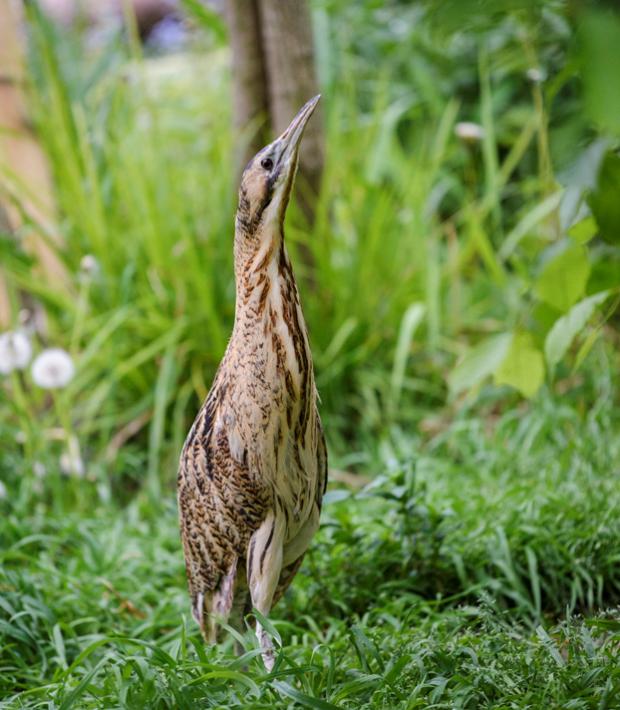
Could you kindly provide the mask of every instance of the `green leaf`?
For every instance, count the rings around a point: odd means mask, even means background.
[[[282,646],[282,639],[280,634],[273,624],[270,619],[265,616],[256,608],[252,608],[252,613],[256,618],[263,628],[276,643],[279,648],[283,647]]]
[[[107,659],[104,657],[92,668],[83,675],[80,681],[69,693],[64,696],[63,702],[59,705],[59,710],[68,710],[76,706],[76,701],[83,695],[94,676],[98,673],[100,668],[103,666]]]
[[[219,679],[230,680],[244,685],[256,695],[260,695],[260,687],[245,673],[225,669],[221,669],[202,674],[188,682],[186,686],[199,685],[203,685],[207,681],[215,679]]]
[[[506,333],[492,336],[480,343],[466,354],[460,363],[453,369],[448,378],[449,389],[453,395],[470,388],[479,383],[486,377],[493,373],[505,357],[511,342],[512,334]]]
[[[280,694],[293,700],[301,706],[315,710],[337,710],[337,706],[330,703],[319,698],[314,698],[303,693],[296,689],[288,683],[282,681],[274,680],[273,685],[280,693]]]
[[[598,231],[598,227],[596,221],[592,216],[589,216],[572,225],[568,230],[568,235],[577,243],[581,245],[585,244],[591,240],[595,236]]]
[[[514,334],[508,353],[495,372],[495,384],[506,384],[513,387],[526,397],[530,398],[537,392],[543,382],[545,370],[543,357],[541,352],[533,346],[531,337],[528,333]]]
[[[506,237],[499,250],[499,256],[502,260],[506,260],[512,255],[516,248],[523,238],[533,231],[535,227],[556,210],[558,209],[564,193],[561,189],[548,197],[528,211]]]
[[[534,290],[537,297],[562,312],[566,311],[583,295],[590,272],[590,266],[587,249],[572,242],[561,253],[545,264],[535,284]]]
[[[326,369],[344,349],[345,344],[358,325],[358,319],[351,317],[344,321],[340,327],[336,331],[329,344],[321,356],[321,366]]]
[[[66,671],[67,668],[66,654],[63,636],[59,624],[55,624],[52,631],[52,636],[53,644],[57,654],[57,659],[60,666]]]
[[[548,364],[551,368],[560,361],[564,356],[574,339],[584,327],[597,306],[606,300],[609,294],[607,290],[582,300],[571,308],[569,312],[557,320],[547,335],[545,342],[545,356]]]
[[[614,13],[598,11],[589,13],[580,19],[580,54],[582,74],[585,92],[585,102],[586,110],[592,121],[605,130],[620,135],[620,20]]]
[[[613,244],[620,244],[620,157],[612,152],[608,152],[603,159],[598,172],[596,188],[589,196],[588,201],[600,230],[602,238]]]
[[[592,330],[588,335],[580,347],[577,353],[573,369],[573,372],[577,370],[581,365],[589,353],[597,339],[600,333],[601,328],[600,326]]]
[[[405,312],[401,322],[391,375],[391,392],[394,402],[397,403],[402,390],[405,377],[406,366],[414,335],[425,314],[425,308],[423,304],[419,303],[412,303]]]
[[[558,666],[563,667],[567,663],[558,649],[556,640],[552,639],[542,625],[539,625],[536,629],[536,633],[541,642]]]

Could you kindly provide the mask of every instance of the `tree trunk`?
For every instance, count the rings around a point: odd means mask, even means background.
[[[303,104],[318,93],[318,84],[315,73],[313,43],[310,14],[306,0],[259,0],[262,48],[265,61],[269,103],[269,111],[273,130],[277,134],[283,131]],[[302,149],[300,153],[299,188],[300,203],[309,224],[313,222],[314,204],[319,191],[323,166],[323,142],[322,111],[320,103],[305,130]]]
[[[239,174],[250,158],[276,135],[283,131],[303,104],[319,92],[315,71],[311,19],[306,0],[227,0],[226,11],[232,55],[234,122],[240,145],[236,158]],[[322,111],[320,103],[306,129],[300,159],[298,186],[299,202],[309,224],[313,222],[314,203],[319,191],[323,166],[323,142]]]
[[[228,26],[232,56],[233,108],[234,125],[239,141],[235,158],[238,176],[251,157],[269,141],[269,120],[267,88],[259,24],[258,0],[228,0],[226,7],[226,18]]]
[[[23,91],[25,79],[24,55],[22,33],[21,3],[10,0],[0,0],[0,168],[0,198],[3,204],[4,221],[8,222],[9,232],[22,228],[20,212],[11,205],[10,196],[16,195],[27,216],[51,234],[50,219],[54,211],[54,204],[46,159],[30,130]],[[28,230],[23,235],[25,249],[35,256],[46,279],[57,284],[67,284],[66,271],[53,249],[38,233]],[[10,321],[10,311],[5,282],[0,267],[0,324],[7,325]]]

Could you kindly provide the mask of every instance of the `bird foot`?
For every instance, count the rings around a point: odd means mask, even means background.
[[[256,632],[261,649],[261,653],[265,667],[268,672],[272,672],[275,662],[275,650],[271,638],[261,626],[257,624]]]

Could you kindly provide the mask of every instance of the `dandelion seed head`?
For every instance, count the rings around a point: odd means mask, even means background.
[[[75,367],[71,356],[65,351],[59,348],[51,348],[45,350],[36,357],[32,365],[31,372],[33,381],[40,387],[44,389],[50,389],[63,388],[70,382],[74,375],[75,371]]]
[[[29,338],[21,331],[5,332],[0,335],[0,374],[9,374],[14,370],[22,370],[28,366],[32,356],[32,347]]]
[[[484,130],[482,126],[473,122],[460,122],[455,125],[454,132],[457,137],[465,142],[473,143],[481,141],[484,137]]]

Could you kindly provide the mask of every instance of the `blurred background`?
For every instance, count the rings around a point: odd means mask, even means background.
[[[386,579],[428,597],[483,588],[540,621],[542,613],[604,606],[620,599],[618,528],[607,515],[620,500],[619,400],[620,200],[620,19],[617,3],[580,0],[290,0],[111,0],[104,2],[0,0],[0,502],[13,526],[4,529],[7,547],[32,532],[53,536],[49,520],[116,520],[126,505],[151,531],[161,507],[178,593],[170,603],[168,623],[185,603],[173,504],[177,457],[226,346],[234,316],[232,241],[238,177],[247,157],[282,129],[305,101],[320,91],[324,97],[302,145],[300,172],[285,231],[310,332],[332,473],[325,530],[309,569],[304,604],[309,613],[360,614]],[[383,563],[370,556],[364,573],[346,566],[347,553],[366,529]],[[378,499],[355,508],[353,492],[373,480]]]
[[[309,95],[323,91],[322,109],[305,140],[298,196],[287,226],[312,341],[332,457],[339,467],[369,472],[380,441],[432,435],[444,418],[482,392],[485,408],[519,407],[542,390],[590,398],[586,372],[618,348],[613,316],[620,284],[618,191],[620,183],[620,20],[603,4],[494,0],[487,2],[251,2],[147,1],[98,3],[46,0],[40,4],[2,3],[2,212],[0,312],[4,330],[25,333],[34,352],[56,346],[69,352],[77,372],[62,391],[41,392],[24,368],[2,379],[1,431],[9,451],[19,431],[32,447],[24,465],[65,452],[68,436],[87,476],[120,489],[171,483],[183,435],[207,390],[230,333],[234,306],[231,245],[239,166],[286,124]]]

